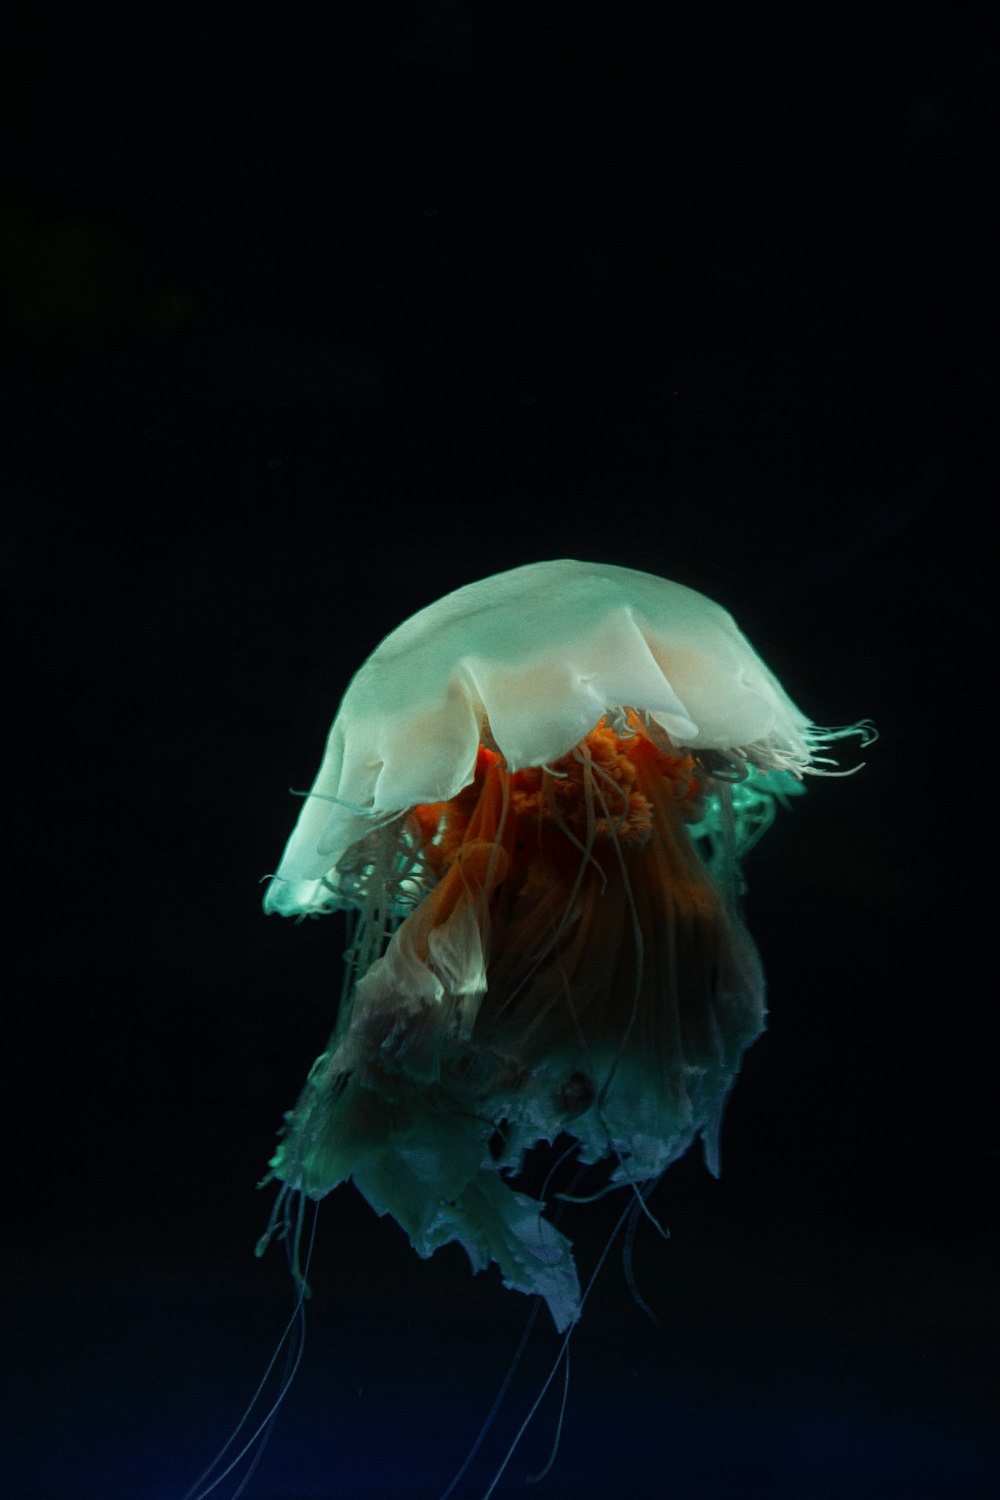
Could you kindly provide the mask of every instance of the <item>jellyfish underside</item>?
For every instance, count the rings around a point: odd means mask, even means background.
[[[764,985],[756,950],[738,915],[738,855],[766,822],[788,776],[719,768],[710,754],[687,753],[643,713],[628,709],[606,717],[568,753],[547,765],[510,770],[483,721],[473,780],[448,801],[418,804],[392,819],[377,821],[339,864],[338,895],[350,891],[356,919],[338,1023],[284,1128],[271,1171],[288,1189],[319,1199],[350,1177],[378,1213],[393,1215],[423,1257],[452,1240],[463,1244],[476,1271],[495,1259],[507,1286],[544,1297],[560,1330],[580,1315],[579,1285],[570,1242],[544,1214],[545,1205],[517,1188],[527,1151],[562,1135],[576,1139],[580,1163],[607,1162],[609,1183],[637,1189],[653,1181],[701,1135],[713,1171],[720,1115],[744,1051],[764,1027]]]

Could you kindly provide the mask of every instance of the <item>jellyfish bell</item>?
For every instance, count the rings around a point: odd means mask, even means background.
[[[560,1331],[580,1316],[580,1289],[570,1242],[517,1180],[528,1152],[538,1144],[571,1136],[582,1165],[605,1163],[609,1182],[642,1193],[700,1136],[710,1169],[718,1170],[718,1124],[744,1052],[765,1026],[764,982],[756,949],[741,921],[739,860],[804,776],[829,764],[820,750],[843,731],[821,731],[796,707],[723,608],[691,589],[639,571],[563,559],[525,566],[464,587],[419,612],[386,638],[351,681],[330,732],[324,759],[264,900],[267,912],[311,917],[340,909],[355,914],[341,1004],[332,1036],[286,1121],[270,1170],[288,1192],[319,1199],[350,1178],[379,1214],[395,1216],[421,1256],[458,1240],[476,1271],[495,1260],[508,1287],[543,1296]]]
[[[733,752],[745,762],[802,773],[814,763],[810,721],[796,708],[725,610],[691,588],[634,570],[562,560],[528,565],[461,588],[411,617],[387,637],[353,678],[331,729],[323,762],[265,899],[265,910],[289,915],[330,910],[340,904],[328,887],[339,860],[375,815],[397,813],[421,803],[448,800],[471,781],[484,723],[511,771],[548,763],[568,753],[607,713],[631,706],[688,749]]]

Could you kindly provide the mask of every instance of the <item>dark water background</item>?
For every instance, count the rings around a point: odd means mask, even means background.
[[[524,1488],[552,1444],[559,1394],[551,1393],[497,1493],[683,1500],[987,1496],[997,1483],[996,1064],[989,1024],[993,945],[985,905],[992,750],[987,614],[995,485],[983,454],[998,395],[994,258],[986,223],[996,145],[997,29],[946,6],[482,5],[422,2],[389,7],[247,5],[235,20],[162,6],[28,16],[4,58],[9,160],[0,199],[6,305],[5,545],[15,676],[7,733],[13,971],[5,1006],[8,1089],[4,1496],[11,1500],[179,1500],[249,1398],[292,1304],[281,1253],[252,1258],[271,1200],[255,1191],[278,1124],[332,1025],[343,935],[336,919],[300,927],[260,916],[260,878],[274,868],[348,676],[389,628],[448,589],[527,560],[574,555],[664,573],[725,602],[800,705],[825,724],[872,716],[883,736],[856,779],[815,783],[748,860],[749,920],[769,972],[770,1029],[749,1056],[725,1120],[721,1182],[692,1155],[669,1173],[652,1200],[672,1239],[639,1228],[634,1270],[658,1328],[634,1305],[613,1252],[578,1332],[560,1458],[544,1485]],[[260,1500],[433,1500],[456,1470],[493,1398],[529,1311],[492,1273],[473,1279],[457,1247],[421,1264],[397,1229],[344,1189],[321,1207],[305,1361],[247,1496]],[[544,1322],[461,1500],[480,1495],[549,1367],[555,1339]],[[615,1214],[608,1203],[570,1217],[582,1264],[593,1266]]]

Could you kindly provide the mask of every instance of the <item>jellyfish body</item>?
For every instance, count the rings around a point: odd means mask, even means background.
[[[739,860],[830,738],[798,710],[723,609],[691,589],[633,570],[564,560],[522,567],[459,590],[407,620],[381,644],[351,682],[330,733],[324,761],[265,898],[265,910],[298,915],[346,909],[356,917],[336,1027],[287,1120],[271,1169],[289,1190],[320,1198],[350,1178],[379,1214],[394,1215],[421,1256],[458,1240],[477,1270],[496,1260],[507,1286],[544,1297],[560,1330],[579,1316],[580,1292],[570,1243],[516,1182],[528,1150],[563,1135],[575,1138],[581,1163],[607,1162],[608,1182],[643,1189],[700,1136],[713,1171],[722,1110],[744,1052],[764,1027],[764,983],[756,950],[739,917]]]

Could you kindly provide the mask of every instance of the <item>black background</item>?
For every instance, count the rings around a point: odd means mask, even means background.
[[[815,782],[748,860],[749,919],[770,975],[770,1029],[749,1056],[726,1118],[721,1182],[694,1155],[669,1171],[653,1201],[672,1238],[639,1229],[634,1270],[659,1327],[642,1316],[613,1251],[578,1329],[561,1455],[540,1490],[523,1488],[550,1448],[559,1401],[551,1391],[498,1494],[773,1498],[987,1495],[994,1479],[996,1060],[988,1040],[992,968],[980,870],[991,806],[990,668],[976,594],[994,499],[982,454],[998,391],[993,249],[985,234],[996,147],[997,32],[948,7],[428,4],[245,6],[233,17],[161,7],[31,14],[5,56],[8,166],[1,198],[7,330],[6,544],[18,708],[7,724],[14,968],[5,1009],[12,1100],[4,1277],[14,1310],[4,1364],[10,1498],[179,1500],[248,1400],[292,1304],[282,1254],[252,1258],[271,1200],[255,1191],[279,1122],[330,1028],[339,989],[340,919],[298,926],[260,916],[261,877],[274,868],[348,677],[384,634],[414,610],[471,579],[547,556],[602,560],[675,577],[725,603],[804,709],[824,724],[872,716],[882,734],[855,778]],[[449,1248],[425,1264],[348,1188],[321,1206],[306,1357],[248,1497],[436,1497],[470,1446],[516,1345],[529,1305]],[[545,1321],[459,1497],[481,1495],[556,1352]],[[582,1265],[593,1266],[616,1213],[607,1202],[571,1219]]]

